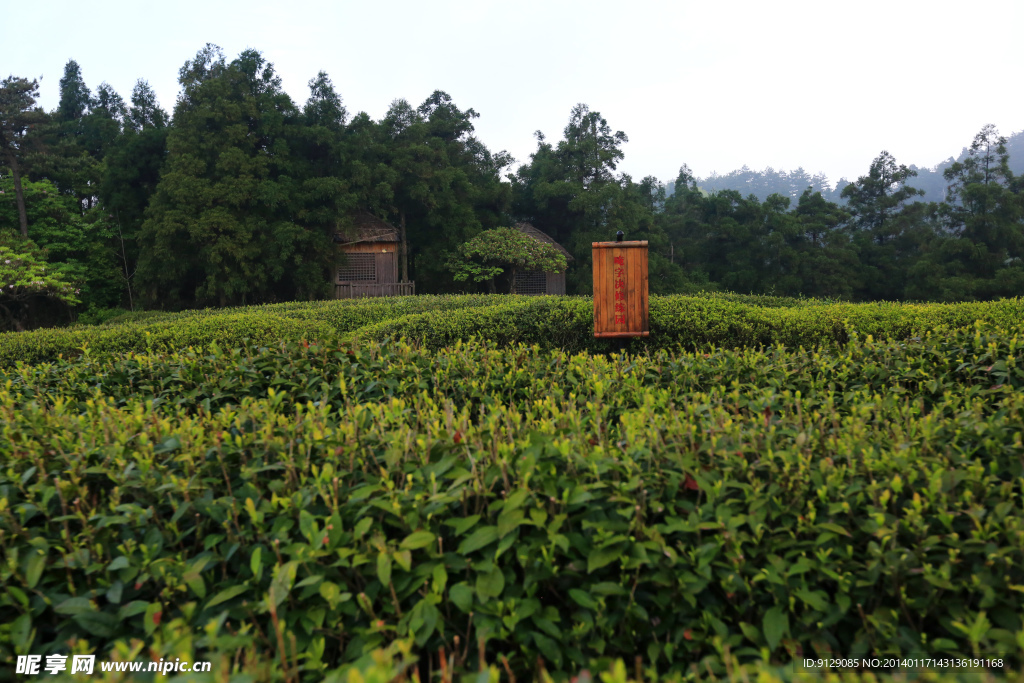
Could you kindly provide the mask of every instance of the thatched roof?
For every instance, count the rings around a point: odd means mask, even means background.
[[[519,223],[514,226],[522,232],[539,241],[554,245],[566,258],[569,263],[575,260],[567,250],[546,234],[528,223]]]
[[[334,242],[344,244],[364,242],[399,242],[401,239],[399,230],[381,219],[367,212],[357,212],[348,217],[352,226],[347,229],[340,229],[334,236]]]

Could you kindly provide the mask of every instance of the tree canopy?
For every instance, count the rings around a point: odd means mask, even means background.
[[[459,247],[456,253],[449,256],[446,266],[452,271],[455,282],[462,282],[470,279],[476,282],[490,282],[491,292],[495,291],[495,277],[507,273],[510,283],[510,293],[516,294],[516,273],[534,271],[557,273],[565,273],[568,260],[555,246],[538,240],[515,228],[503,227],[484,231]]]
[[[253,48],[229,60],[218,46],[208,43],[177,72],[180,92],[171,116],[161,106],[147,80],[139,78],[127,99],[104,81],[91,87],[80,63],[69,59],[58,85],[59,103],[50,113],[38,108],[39,82],[9,75],[0,85],[0,237],[22,240],[25,250],[80,291],[74,306],[80,312],[118,307],[184,308],[328,297],[339,253],[333,237],[346,231],[357,212],[368,212],[391,223],[400,234],[399,280],[415,280],[417,292],[442,293],[493,287],[495,274],[565,269],[568,294],[588,294],[591,289],[591,242],[609,240],[618,230],[649,243],[649,280],[652,294],[720,290],[856,300],[973,300],[1024,295],[1024,174],[1014,172],[1024,158],[1024,133],[1006,138],[987,125],[961,154],[930,170],[907,166],[883,150],[862,176],[832,185],[822,173],[744,169],[700,179],[685,165],[667,184],[650,175],[637,180],[619,170],[630,138],[584,102],[571,108],[558,140],[536,131],[536,150],[518,166],[507,152],[490,150],[476,134],[481,114],[437,89],[418,105],[397,97],[380,119],[346,109],[341,90],[324,70],[311,75],[306,99],[297,103],[284,91],[275,67]],[[509,227],[520,222],[531,223],[573,254],[571,265]]]

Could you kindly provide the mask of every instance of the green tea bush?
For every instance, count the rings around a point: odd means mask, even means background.
[[[501,346],[516,343],[539,344],[546,349],[560,348],[572,352],[598,347],[611,348],[609,344],[595,344],[593,336],[593,303],[588,297],[549,297],[512,297],[499,304],[475,308],[417,313],[394,318],[360,328],[351,336],[355,339],[378,340],[397,340],[404,337],[429,349],[440,349],[471,338],[484,339]]]
[[[145,351],[147,331],[158,349],[173,350],[217,341],[231,347],[246,339],[263,344],[286,339],[335,339],[396,340],[403,337],[433,350],[476,337],[504,345],[522,343],[575,352],[606,353],[618,347],[615,342],[593,338],[593,301],[588,297],[547,297],[462,295],[410,297],[288,303],[232,309],[211,309],[173,313],[139,312],[116,317],[101,325],[0,334],[0,367],[22,361],[33,363],[76,354],[86,343],[95,350]],[[790,347],[835,346],[847,343],[852,331],[881,338],[907,339],[926,330],[948,329],[970,325],[977,320],[1009,325],[1024,325],[1024,301],[1016,299],[987,303],[945,304],[839,304],[766,297],[714,294],[696,297],[684,296],[652,297],[650,303],[650,338],[628,341],[630,352],[661,349],[785,345]]]
[[[1024,457],[1024,370],[1019,363],[1022,339],[1015,330],[981,324],[901,341],[854,339],[838,350],[749,349],[607,357],[462,342],[436,352],[403,344],[212,346],[179,353],[97,354],[0,370],[0,535],[5,561],[0,567],[0,656],[60,650],[70,641],[103,655],[138,638],[158,657],[190,648],[192,657],[232,648],[286,654],[283,665],[310,682],[399,639],[411,638],[417,653],[459,652],[483,638],[489,662],[505,657],[518,678],[529,676],[539,655],[557,675],[640,655],[651,677],[725,672],[724,647],[746,664],[766,660],[776,666],[800,657],[943,654],[1003,658],[1012,669],[1024,662]]]
[[[243,313],[152,322],[81,328],[47,328],[19,334],[15,333],[0,335],[0,365],[10,365],[17,362],[36,363],[57,358],[78,355],[83,347],[99,351],[118,352],[152,350],[168,351],[216,342],[238,347],[249,341],[257,343],[275,343],[281,340],[297,340],[305,338],[329,338],[336,336],[327,324],[252,313]]]
[[[431,296],[289,303],[228,309],[209,309],[171,313],[151,311],[130,313],[114,318],[99,326],[80,326],[69,328],[47,328],[24,333],[0,333],[0,366],[11,365],[18,361],[34,363],[77,354],[84,344],[98,351],[144,351],[149,343],[153,349],[173,350],[217,342],[229,346],[240,346],[246,340],[258,343],[271,343],[283,340],[330,338],[388,318],[430,310],[466,309],[493,304],[495,299],[479,295],[462,296]]]
[[[708,291],[702,291],[688,296],[695,298],[709,298],[715,300],[725,301],[769,308],[783,308],[835,304],[841,301],[832,299],[798,298],[769,295],[741,294],[729,292]]]
[[[929,330],[953,329],[981,321],[1017,326],[1024,324],[1024,301],[1018,298],[987,303],[942,304],[821,304],[768,308],[748,305],[718,297],[667,296],[650,298],[650,337],[629,340],[628,351],[682,348],[687,349],[753,347],[775,345],[794,347],[836,346],[849,342],[851,332],[883,339],[908,339]],[[480,308],[416,314],[398,317],[357,329],[354,338],[382,340],[404,338],[430,349],[439,349],[474,337],[502,344],[513,343],[537,344],[545,349],[559,348],[572,352],[606,353],[615,347],[615,342],[593,338],[593,301],[584,297],[532,297]]]
[[[82,325],[95,325],[102,324],[114,319],[119,319],[130,313],[122,308],[110,308],[102,309],[90,308],[79,315],[77,319],[77,324]]]

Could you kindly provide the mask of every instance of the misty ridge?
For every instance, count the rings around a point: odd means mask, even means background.
[[[810,187],[829,201],[845,205],[847,200],[842,197],[842,191],[851,181],[845,177],[841,178],[833,185],[824,173],[811,174],[801,167],[789,172],[783,169],[777,170],[770,166],[761,171],[753,170],[746,165],[723,175],[713,171],[708,177],[696,179],[699,189],[709,193],[730,190],[740,192],[743,197],[753,195],[763,202],[773,193],[790,198],[794,207],[805,188]],[[913,164],[907,166],[918,174],[908,180],[907,185],[925,192],[917,200],[925,203],[946,201],[948,184],[942,173],[956,162],[962,162],[969,157],[969,148],[965,146],[957,157],[952,156],[932,167],[919,167]],[[1016,175],[1024,174],[1024,130],[1007,136],[1006,148],[1009,158],[1009,169]],[[675,182],[670,181],[665,186],[667,196],[674,194]]]

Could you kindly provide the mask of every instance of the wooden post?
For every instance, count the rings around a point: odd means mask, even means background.
[[[648,241],[643,241],[592,242],[594,309],[594,334],[596,338],[626,339],[649,336],[648,269]]]

